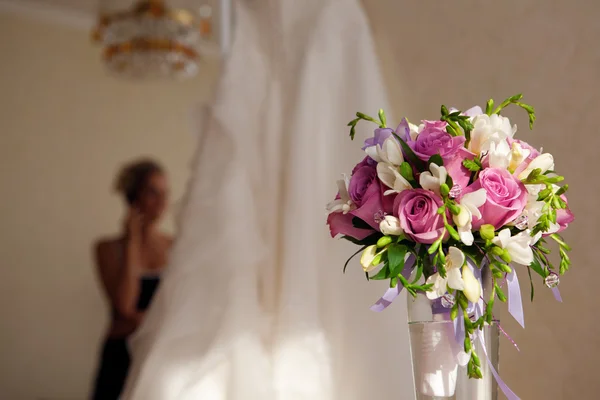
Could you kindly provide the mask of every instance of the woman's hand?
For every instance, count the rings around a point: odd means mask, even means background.
[[[128,214],[125,221],[125,230],[129,238],[137,239],[141,239],[142,234],[143,220],[143,215],[136,207],[132,206],[129,210]]]

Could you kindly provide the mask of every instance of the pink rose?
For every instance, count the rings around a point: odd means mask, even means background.
[[[471,172],[463,166],[462,162],[466,159],[473,159],[475,156],[464,147],[465,136],[452,136],[445,130],[447,123],[443,121],[423,121],[425,125],[414,141],[409,139],[408,144],[417,156],[424,161],[428,161],[430,157],[437,154],[441,156],[445,167],[455,184],[459,185],[464,189],[468,184]],[[410,135],[405,136],[410,139]]]
[[[480,209],[483,218],[473,220],[473,228],[477,229],[484,224],[491,224],[497,229],[514,220],[521,214],[526,205],[528,193],[523,183],[518,180],[506,170],[497,168],[487,168],[480,172],[477,180],[466,189],[464,193],[469,193],[484,188],[487,195],[486,203]]]
[[[353,170],[348,189],[349,195],[352,200],[356,205],[358,207],[362,206],[364,197],[369,188],[377,178],[377,163],[369,157],[365,157]]]
[[[374,233],[374,230],[357,228],[354,226],[352,221],[354,216],[349,213],[345,214],[341,212],[334,212],[329,214],[327,220],[327,224],[329,225],[331,237],[335,237],[338,235],[344,235],[360,240],[364,239]]]
[[[423,129],[418,135],[415,140],[408,143],[417,156],[424,161],[428,161],[431,156],[438,154],[446,161],[446,160],[455,156],[459,149],[464,148],[465,136],[452,136],[445,130],[447,123],[443,121],[423,121],[424,125]]]
[[[395,195],[390,195],[384,196],[385,188],[376,177],[376,163],[367,157],[354,168],[352,177],[351,177],[348,190],[350,197],[357,208],[345,214],[341,212],[334,212],[329,215],[327,222],[330,227],[330,233],[333,238],[339,234],[350,236],[359,240],[363,239],[379,230],[380,232],[379,224],[381,220],[387,214],[391,214]],[[356,217],[361,221],[361,226],[357,228],[353,222]]]
[[[437,209],[442,205],[442,201],[435,193],[422,189],[411,189],[402,191],[396,198],[393,205],[394,215],[399,218],[400,224],[406,235],[416,242],[420,243],[431,244],[440,237],[444,228],[443,217],[437,213]]]

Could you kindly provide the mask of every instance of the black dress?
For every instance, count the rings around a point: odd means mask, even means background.
[[[100,362],[95,382],[94,390],[91,399],[96,400],[118,400],[126,381],[130,364],[130,357],[127,345],[127,338],[108,338],[104,343],[101,355]],[[140,284],[140,293],[137,305],[138,311],[143,311],[147,309],[158,286],[160,281],[159,276],[141,277]]]

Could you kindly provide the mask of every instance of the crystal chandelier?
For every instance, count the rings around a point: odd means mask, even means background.
[[[169,7],[163,0],[140,0],[123,9],[123,4],[128,1],[105,0],[101,6],[99,22],[94,32],[94,39],[103,46],[103,59],[110,72],[122,76],[136,78],[170,77],[185,78],[197,74],[200,55],[215,51],[212,35],[212,8],[210,4],[202,1],[195,1],[195,8],[187,7]]]

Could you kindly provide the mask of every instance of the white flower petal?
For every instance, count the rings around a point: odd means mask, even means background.
[[[462,278],[460,269],[458,268],[454,268],[447,271],[447,284],[451,289],[462,290],[464,289],[464,283]]]
[[[366,150],[364,150],[367,155],[377,162],[381,162],[382,160],[378,153],[378,147],[376,144],[375,146],[371,146],[364,149]]]
[[[540,155],[533,160],[531,162],[524,171],[521,172],[518,176],[519,179],[522,180],[526,179],[531,172],[536,169],[540,169],[542,173],[546,173],[545,172],[554,168],[554,162],[553,157],[550,153],[545,153]]]
[[[448,270],[454,268],[460,269],[463,265],[464,264],[466,259],[464,253],[460,250],[457,248],[453,246],[451,246],[448,253],[447,258],[447,265],[449,265]]]
[[[395,183],[396,177],[393,169],[390,165],[383,162],[377,163],[377,174],[379,179],[388,187],[393,189]]]
[[[463,243],[468,246],[472,245],[474,241],[474,237],[471,231],[471,225],[463,227],[458,227],[458,233],[462,243]]]
[[[504,248],[507,246],[511,236],[510,229],[506,228],[499,232],[498,232],[497,236],[492,239],[492,242],[497,246]]]
[[[437,272],[427,279],[426,284],[432,284],[434,285],[430,290],[425,293],[429,300],[434,300],[438,298],[443,296],[447,291],[446,286],[446,279],[442,278]]]
[[[392,136],[391,136],[384,141],[382,151],[386,152],[385,153],[385,159],[390,163],[397,166],[400,166],[404,160],[402,153],[401,148],[397,140]]]
[[[476,208],[480,207],[485,203],[487,198],[487,194],[486,190],[482,188],[473,192],[468,193],[462,196],[460,203],[470,207]]]
[[[430,172],[423,172],[420,176],[419,182],[422,188],[428,190],[435,192],[439,194],[440,184],[439,185],[439,180],[433,176]]]
[[[453,220],[457,226],[458,227],[464,227],[468,225],[472,222],[472,214],[470,210],[465,206],[461,204],[460,206],[459,204],[460,211],[458,215],[453,215]]]

